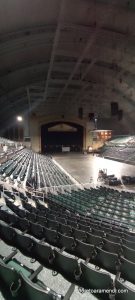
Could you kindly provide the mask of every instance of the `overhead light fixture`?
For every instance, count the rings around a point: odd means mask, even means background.
[[[17,120],[18,122],[22,122],[23,120],[22,116],[17,116]]]

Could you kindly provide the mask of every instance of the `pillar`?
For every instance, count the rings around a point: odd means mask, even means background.
[[[36,116],[32,116],[30,120],[30,129],[31,145],[31,149],[36,152],[40,152],[41,150],[41,143],[40,138],[41,140],[40,134],[41,134],[40,132],[40,128],[39,124],[38,119]]]

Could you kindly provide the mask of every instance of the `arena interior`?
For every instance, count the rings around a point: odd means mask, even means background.
[[[135,300],[135,294],[135,0],[7,0],[0,0],[0,7],[0,300],[94,300],[98,299],[123,300]]]

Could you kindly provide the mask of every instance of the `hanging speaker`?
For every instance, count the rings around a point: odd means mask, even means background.
[[[83,108],[81,106],[78,110],[78,116],[81,120],[83,117]]]
[[[88,114],[89,120],[90,121],[94,121],[94,113],[90,113]]]
[[[111,102],[111,115],[114,116],[118,114],[118,103],[116,102]]]

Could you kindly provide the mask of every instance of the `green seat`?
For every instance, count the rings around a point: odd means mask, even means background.
[[[23,266],[18,262],[17,261],[16,259],[13,259],[9,261],[6,265],[9,267],[10,267],[18,272],[22,272],[26,277],[29,277],[31,274],[31,270],[30,270],[27,268],[26,268]]]
[[[117,236],[110,234],[112,233],[108,234],[107,232],[106,237],[106,239],[110,240],[111,242],[120,243],[121,239],[121,237],[116,235]]]
[[[110,272],[115,274],[116,272],[116,271],[118,264],[118,255],[114,253],[112,253],[105,251],[102,249],[97,247],[96,249],[97,253],[97,254],[94,259],[94,261],[95,265],[96,265],[104,269],[109,271]]]
[[[16,284],[17,284],[20,277],[19,275],[13,267],[9,265],[6,265],[2,259],[0,259],[0,284],[4,285],[9,292],[11,287],[11,286],[13,282]]]
[[[85,242],[96,246],[99,245],[102,241],[102,237],[97,236],[90,233],[89,234],[88,232],[87,237]]]
[[[79,285],[80,284],[83,288],[88,289],[92,289],[105,290],[112,289],[112,281],[111,277],[108,273],[102,272],[99,270],[94,269],[86,264],[86,263],[81,262],[80,265],[82,273],[81,276]],[[108,294],[102,293],[101,295],[100,293],[93,296],[99,296],[99,298],[104,298],[102,299],[108,298]]]
[[[11,259],[6,265],[1,259],[0,262],[0,279],[1,281],[5,286],[7,290],[10,295],[10,299],[14,298],[18,300],[25,300],[23,299],[30,300],[48,300],[59,299],[63,299],[63,296],[57,294],[44,285],[41,281],[37,280],[37,276],[38,274],[42,269],[42,267],[39,267],[39,272],[38,269],[34,272],[20,264],[16,259]]]
[[[123,245],[122,248],[122,254],[125,258],[134,263],[135,263],[135,250],[132,249]]]
[[[115,300],[134,300],[135,298],[135,290],[128,286],[123,282],[122,283],[120,279],[116,279],[115,283],[116,291]],[[124,292],[122,291],[127,290]]]
[[[122,262],[120,266],[120,270],[121,276],[122,278],[131,282],[134,284],[135,284],[135,263],[132,262],[123,257],[121,259]]]
[[[66,251],[72,254],[73,252],[74,254],[75,242],[73,237],[68,237],[70,236],[63,235],[59,233],[59,238],[58,240],[59,248],[65,248],[65,252]]]
[[[125,239],[135,243],[135,235],[131,235],[125,234],[124,237]]]
[[[86,235],[85,231],[80,230],[78,229],[74,229],[73,231],[73,235],[75,239],[82,240],[82,241],[86,239]]]
[[[94,245],[87,244],[81,241],[77,240],[76,241],[76,246],[74,251],[75,255],[83,259],[86,259],[91,257],[94,251]]]
[[[2,221],[0,221],[0,236],[4,241],[5,242],[9,245],[11,246],[15,246],[15,230],[11,227]]]
[[[127,247],[132,249],[135,250],[135,242],[130,241],[125,239],[122,239],[122,244]]]
[[[44,288],[39,285],[40,284],[34,283],[29,279],[29,278],[24,275],[24,273],[20,273],[21,280],[21,284],[19,292],[18,290],[19,299],[26,300],[48,300],[59,299],[63,299],[61,295],[60,294],[58,299],[58,295],[54,292],[53,292],[48,288],[44,286]]]
[[[48,268],[52,269],[51,260],[53,257],[53,252],[52,248],[48,245],[47,245],[43,242],[37,242],[39,243],[34,243],[33,251],[33,255],[35,258],[36,259],[43,265]]]
[[[68,280],[73,283],[76,283],[76,276],[79,276],[80,272],[80,271],[77,259],[64,254],[57,250],[54,250],[54,261],[53,263],[55,271],[57,271],[59,273]]]
[[[104,238],[103,241],[103,245],[102,249],[109,252],[119,254],[121,249],[121,245],[117,243],[112,242]]]
[[[23,235],[20,231],[16,230],[16,248],[20,250],[23,254],[29,257],[31,257],[33,255],[32,251],[34,239],[33,239],[28,235],[27,234]]]

